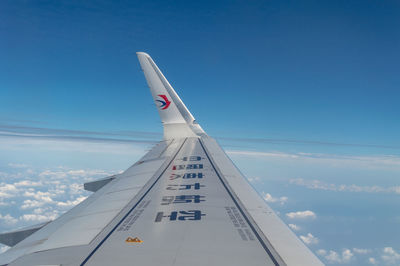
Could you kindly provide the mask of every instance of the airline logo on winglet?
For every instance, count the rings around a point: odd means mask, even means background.
[[[166,96],[167,95],[159,95],[157,96],[163,99],[161,100],[156,100],[156,101],[161,103],[161,105],[159,107],[163,110],[167,109],[171,103]]]

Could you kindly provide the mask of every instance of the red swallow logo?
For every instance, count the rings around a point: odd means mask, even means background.
[[[167,95],[157,95],[163,99],[164,100],[155,100],[161,103],[161,105],[159,107],[163,110],[167,109],[171,103],[166,96]]]

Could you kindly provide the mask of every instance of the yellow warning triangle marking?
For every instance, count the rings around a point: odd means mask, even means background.
[[[137,237],[133,238],[131,238],[133,237],[128,237],[125,242],[130,243],[141,243],[144,242]]]

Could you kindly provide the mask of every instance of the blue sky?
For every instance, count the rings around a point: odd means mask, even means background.
[[[400,128],[399,85],[400,5],[397,1],[141,1],[0,1],[0,222],[0,229],[4,230],[39,221],[47,216],[55,217],[86,195],[79,186],[85,181],[123,170],[161,138],[162,128],[136,57],[135,51],[149,52],[206,132],[217,138],[259,192],[287,223],[301,227],[296,232],[326,264],[400,264],[400,243],[394,236],[399,235],[400,218],[397,213],[400,206]],[[46,178],[55,181],[51,184],[45,183]],[[22,192],[31,189],[32,194]]]

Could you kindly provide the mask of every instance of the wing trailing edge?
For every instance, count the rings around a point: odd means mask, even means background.
[[[11,247],[14,246],[34,233],[39,230],[46,225],[52,221],[48,221],[46,222],[35,225],[23,228],[15,231],[3,233],[0,234],[0,243]]]

